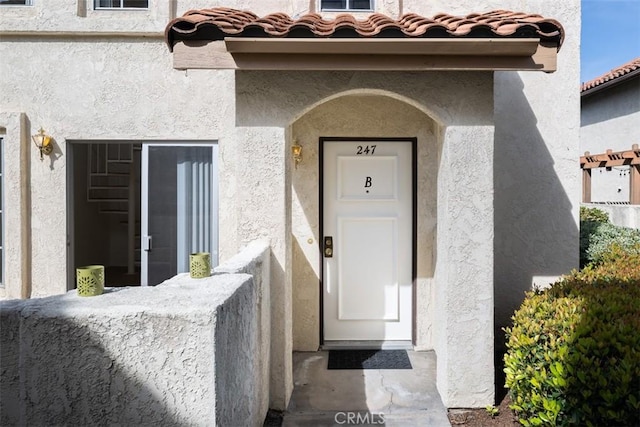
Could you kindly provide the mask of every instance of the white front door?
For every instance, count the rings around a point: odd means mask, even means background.
[[[218,259],[217,148],[216,144],[190,143],[171,144],[167,143],[144,143],[142,147],[141,190],[141,286],[156,285],[180,273],[189,271],[189,254],[196,252],[210,252],[212,267],[217,265]]]
[[[412,140],[357,140],[351,141],[323,139],[323,261],[323,328],[325,341],[369,341],[412,340],[412,230],[413,226],[412,167]]]

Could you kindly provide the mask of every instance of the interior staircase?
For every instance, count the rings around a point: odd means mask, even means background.
[[[129,211],[129,195],[131,179],[136,177],[132,174],[133,158],[133,144],[92,144],[89,146],[88,167],[89,173],[87,191],[87,201],[99,203],[99,211],[106,214],[119,215],[127,215]]]
[[[139,166],[136,162],[133,152],[142,150],[139,145],[128,143],[95,143],[89,145],[88,152],[87,201],[97,203],[99,212],[116,219],[115,223],[121,224],[127,227],[128,255],[128,263],[127,270],[129,274],[134,274],[136,266],[140,266],[140,238],[139,234],[140,226],[136,209],[139,197],[136,190]]]

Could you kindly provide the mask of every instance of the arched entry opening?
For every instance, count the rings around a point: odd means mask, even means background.
[[[235,131],[229,136],[239,143],[222,145],[221,192],[234,191],[220,211],[229,214],[220,230],[237,231],[236,241],[247,241],[258,236],[269,237],[272,246],[271,291],[271,399],[273,408],[285,408],[293,385],[292,350],[317,350],[320,342],[320,247],[320,192],[319,142],[321,137],[416,139],[416,230],[427,230],[419,239],[415,232],[415,294],[410,301],[416,315],[411,330],[414,348],[435,350],[437,357],[437,387],[447,407],[485,405],[493,400],[493,187],[493,74],[483,72],[300,72],[240,71],[235,74],[236,112]],[[295,166],[290,150],[296,141],[303,147],[303,160]],[[480,368],[472,370],[464,369],[470,363]]]
[[[372,227],[352,222],[342,224],[353,224],[352,230],[364,227],[374,233],[389,230],[391,234],[379,236],[380,246],[376,248],[377,236],[361,236],[363,243],[350,245],[360,251],[369,248],[371,252],[357,260],[350,256],[352,262],[360,263],[347,271],[342,267],[344,274],[357,274],[358,268],[372,280],[381,275],[406,277],[408,289],[402,289],[402,284],[391,289],[387,306],[389,320],[377,322],[351,318],[354,313],[341,312],[342,317],[349,319],[336,326],[341,332],[354,324],[359,324],[354,331],[339,336],[355,341],[405,341],[421,349],[432,349],[433,299],[432,289],[435,266],[435,248],[437,205],[437,182],[441,126],[426,113],[397,95],[381,91],[358,90],[339,94],[323,100],[304,112],[291,124],[290,139],[303,147],[303,160],[291,173],[292,194],[292,306],[293,350],[316,351],[324,339],[332,340],[330,312],[348,309],[349,301],[345,295],[332,301],[326,290],[329,264],[325,264],[322,229],[327,226],[328,217],[323,212],[323,187],[348,186],[347,182],[340,184],[321,169],[321,155],[328,146],[354,151],[353,156],[341,156],[343,164],[342,174],[364,162],[379,170],[387,165],[391,168],[388,176],[381,172],[385,179],[385,187],[379,190],[390,194],[375,194],[373,189],[365,188],[371,181],[363,183],[363,195],[342,195],[349,210],[362,197],[357,217],[371,223]],[[409,192],[404,196],[410,208],[408,238],[402,241],[402,222],[381,220],[375,209],[385,209],[389,204],[385,197],[395,197],[394,181],[400,194]],[[383,243],[394,239],[393,235],[399,239],[397,243],[407,251],[408,261],[402,258],[392,271],[375,271],[376,266],[384,262],[387,252],[392,258],[395,252]],[[365,317],[375,312],[375,291],[359,289],[367,294],[350,296],[356,316]],[[395,151],[384,153],[383,144],[389,151],[404,145],[409,147],[408,155],[397,157],[408,164],[396,163]],[[401,334],[392,331],[402,321],[406,327]],[[378,253],[382,259],[367,266],[368,259],[374,259]],[[408,179],[408,188],[401,188],[402,176]],[[400,235],[395,236],[396,226],[400,226]],[[344,305],[332,309],[327,304]],[[374,247],[365,241],[373,239]],[[343,242],[335,241],[336,248]],[[343,181],[351,179],[342,175]]]

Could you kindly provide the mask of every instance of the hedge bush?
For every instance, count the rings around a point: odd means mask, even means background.
[[[508,341],[505,362],[506,383],[512,400],[511,406],[524,426],[546,425],[555,426],[628,426],[637,425],[640,408],[640,245],[630,252],[618,245],[614,245],[603,257],[601,264],[594,264],[561,280],[548,289],[529,293],[521,307],[513,316],[513,327],[505,329]]]
[[[609,214],[597,208],[590,208],[582,206],[580,208],[580,238],[579,242],[580,258],[580,266],[581,268],[588,264],[590,260],[587,255],[587,251],[590,245],[592,236],[601,223],[609,223]]]
[[[609,217],[608,213],[597,208],[592,208],[581,206],[580,209],[580,220],[581,222],[585,221],[594,222],[604,223],[609,222]]]
[[[601,263],[604,255],[614,243],[620,245],[628,251],[630,251],[640,243],[640,230],[615,225],[610,223],[608,213],[596,208],[580,207],[580,266],[581,268],[590,263]]]
[[[640,247],[640,230],[626,227],[618,226],[608,223],[597,223],[591,222],[585,225],[586,229],[589,233],[588,246],[585,251],[587,260],[592,263],[601,263],[606,255],[614,244],[618,245],[627,252],[638,251],[634,248]]]

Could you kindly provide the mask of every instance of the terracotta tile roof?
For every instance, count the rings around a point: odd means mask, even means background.
[[[564,38],[564,29],[558,21],[545,18],[539,15],[499,10],[483,13],[474,13],[464,16],[455,16],[442,13],[429,18],[412,13],[406,14],[396,20],[386,15],[375,13],[363,20],[358,20],[352,15],[342,14],[331,20],[324,20],[320,14],[310,14],[294,19],[283,13],[273,13],[261,18],[251,12],[228,8],[214,8],[188,11],[182,16],[171,21],[166,28],[165,33],[167,43],[171,49],[176,42],[182,40],[221,40],[227,37],[288,37],[295,38],[318,37],[348,37],[357,38],[368,37],[423,38],[539,38],[543,41],[555,44],[559,49]]]
[[[600,76],[581,85],[581,92],[585,92],[600,86],[604,84],[624,77],[635,71],[640,74],[640,56]]]

